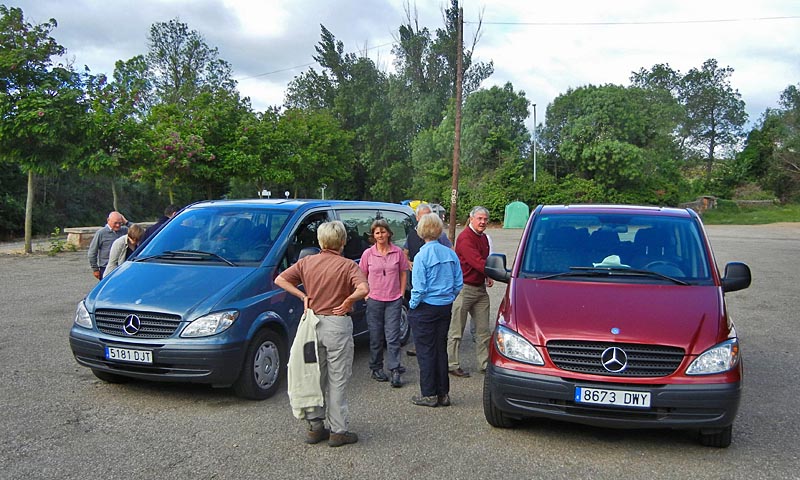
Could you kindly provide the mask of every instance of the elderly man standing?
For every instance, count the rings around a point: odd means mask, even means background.
[[[357,434],[348,431],[349,415],[346,394],[346,389],[351,377],[354,354],[354,344],[352,336],[353,325],[349,313],[354,303],[366,297],[370,293],[367,279],[354,261],[340,256],[348,237],[342,221],[332,221],[321,224],[317,230],[317,238],[322,251],[318,254],[304,257],[280,274],[275,280],[275,284],[304,301],[304,308],[313,310],[320,322],[316,325],[317,355],[320,371],[320,384],[324,399],[324,406],[315,408],[305,416],[309,426],[305,442],[314,445],[328,438],[328,446],[335,447],[358,442]],[[325,428],[324,422],[326,414],[330,429]],[[301,284],[305,287],[305,292],[296,287]]]
[[[88,258],[90,266],[96,279],[101,280],[109,260],[110,252],[112,244],[119,238],[127,234],[128,221],[123,215],[116,211],[111,211],[107,218],[107,224],[96,232],[89,246],[88,254]]]
[[[460,366],[459,350],[468,314],[470,314],[476,328],[476,351],[478,367],[484,373],[488,364],[488,345],[491,337],[490,320],[490,299],[486,287],[492,287],[493,281],[485,275],[486,260],[491,250],[489,237],[485,232],[488,225],[489,213],[485,207],[475,206],[470,213],[469,224],[457,237],[455,251],[459,259],[462,271],[464,286],[454,303],[448,337],[447,348],[449,374],[459,377],[470,377],[469,373]]]

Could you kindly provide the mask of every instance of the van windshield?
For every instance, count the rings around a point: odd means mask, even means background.
[[[214,208],[188,209],[165,225],[137,256],[139,260],[147,258],[163,258],[169,260],[215,261],[236,265],[249,264],[261,262],[287,222],[290,212],[282,210],[230,208]],[[186,258],[176,256],[174,252],[186,252]]]
[[[607,214],[600,215],[578,214],[561,214],[557,215],[542,215],[536,219],[532,232],[527,240],[520,273],[530,277],[566,278],[562,274],[569,274],[569,278],[589,277],[600,278],[598,273],[611,272],[617,277],[640,277],[650,271],[657,275],[649,276],[656,282],[660,276],[696,284],[711,282],[709,262],[699,226],[692,219],[651,215]]]

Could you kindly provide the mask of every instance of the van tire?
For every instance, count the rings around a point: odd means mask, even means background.
[[[262,329],[255,336],[248,346],[241,373],[233,386],[236,395],[243,398],[254,400],[264,400],[274,395],[286,376],[286,367],[288,359],[286,348],[286,343],[280,334],[268,329]]]
[[[700,443],[705,446],[720,448],[725,448],[729,447],[732,441],[732,424],[720,430],[713,433],[706,433],[701,430],[700,433]]]
[[[408,300],[404,299],[402,304],[401,311],[400,321],[399,325],[400,331],[400,344],[405,345],[408,343],[411,333],[410,325],[408,319],[408,313],[409,309]]]
[[[515,426],[516,422],[495,406],[492,396],[487,372],[484,378],[483,395],[483,403],[484,415],[488,423],[492,426],[498,428],[511,428]]]

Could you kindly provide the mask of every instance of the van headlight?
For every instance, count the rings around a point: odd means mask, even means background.
[[[544,365],[544,361],[542,356],[538,349],[517,333],[503,326],[498,325],[496,330],[495,345],[499,353],[508,358],[517,361],[534,365]]]
[[[740,355],[738,342],[738,338],[733,338],[719,344],[707,350],[700,355],[690,364],[686,371],[686,375],[704,375],[721,373],[732,369],[738,364]]]
[[[235,310],[215,312],[199,318],[190,323],[183,331],[180,336],[183,337],[200,337],[218,334],[228,329],[234,322],[238,318],[239,312]]]
[[[90,329],[93,328],[91,317],[85,305],[84,301],[82,301],[78,304],[74,320],[74,324],[84,328]]]

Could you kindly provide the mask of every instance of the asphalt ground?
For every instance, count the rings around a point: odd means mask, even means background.
[[[660,430],[612,430],[539,420],[508,430],[492,428],[482,417],[482,375],[451,379],[452,407],[444,408],[413,407],[409,399],[417,392],[418,369],[415,358],[403,356],[408,371],[403,389],[369,379],[367,343],[357,343],[353,378],[349,390],[351,429],[359,434],[359,443],[339,448],[302,443],[304,424],[293,418],[285,392],[263,402],[239,400],[229,391],[200,386],[137,382],[120,385],[104,384],[73,360],[67,339],[77,303],[95,284],[84,251],[28,255],[10,254],[0,245],[0,439],[0,479],[54,478],[79,479],[349,478],[419,479],[626,478],[800,478],[798,399],[800,371],[797,336],[798,271],[800,267],[800,223],[759,226],[708,226],[719,265],[738,259],[751,265],[754,282],[749,289],[728,295],[728,305],[741,339],[746,375],[744,396],[734,429],[733,444],[725,450],[700,446],[691,432]],[[522,230],[490,229],[496,251],[513,256]],[[474,345],[467,339],[461,347],[466,369],[475,371]],[[497,283],[491,290],[493,319],[505,286]]]

